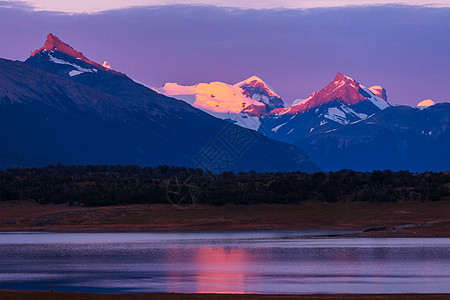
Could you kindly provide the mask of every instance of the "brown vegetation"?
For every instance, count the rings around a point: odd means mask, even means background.
[[[281,204],[231,205],[217,206],[198,204],[182,208],[167,204],[91,207],[74,207],[50,204],[42,205],[32,201],[9,201],[0,203],[0,231],[81,231],[85,232],[96,231],[180,231],[203,230],[255,230],[294,229],[338,229],[367,230],[357,236],[430,236],[450,237],[450,207],[447,202],[420,202],[368,203],[358,202],[317,203],[312,202],[300,204],[280,205]]]

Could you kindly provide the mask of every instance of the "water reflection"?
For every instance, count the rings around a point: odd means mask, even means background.
[[[237,248],[207,245],[193,248],[180,248],[170,247],[167,252],[166,263],[169,271],[167,275],[167,292],[186,292],[186,285],[189,285],[189,291],[199,293],[245,293],[245,278],[249,270],[247,264],[250,259],[249,253],[244,248]]]
[[[201,293],[244,293],[245,291],[244,279],[247,268],[246,264],[249,259],[248,254],[241,248],[236,249],[228,247],[221,247],[203,246],[196,251],[195,264],[198,266],[199,272],[197,276],[197,285],[196,292]]]
[[[307,238],[301,236],[301,232],[278,233],[270,232],[253,233],[131,234],[82,234],[0,235],[0,289],[24,289],[47,290],[50,283],[56,291],[102,292],[261,293],[407,293],[450,292],[450,239],[381,239]]]

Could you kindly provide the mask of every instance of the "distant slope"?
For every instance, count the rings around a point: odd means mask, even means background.
[[[260,132],[271,138],[298,146],[310,156],[325,171],[336,171],[342,169],[350,169],[360,171],[385,170],[436,171],[446,171],[450,169],[450,160],[448,154],[450,147],[450,136],[448,128],[450,127],[450,104],[446,103],[432,106],[433,100],[422,101],[418,108],[403,106],[392,106],[388,103],[386,90],[379,86],[367,88],[352,78],[338,73],[332,82],[319,91],[289,107],[275,109],[261,121]]]
[[[370,170],[381,169],[421,171],[450,171],[450,160],[449,156],[450,146],[450,103],[441,103],[422,110],[405,106],[390,107],[363,121],[347,125],[335,130],[320,133],[308,136],[294,143],[319,162],[319,166],[325,170],[351,169],[356,170]]]

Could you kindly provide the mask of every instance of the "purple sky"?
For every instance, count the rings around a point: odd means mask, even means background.
[[[390,103],[414,105],[424,99],[430,98],[438,102],[450,101],[450,12],[450,8],[432,8],[405,6],[388,6],[321,8],[302,10],[246,10],[192,6],[165,6],[150,8],[135,8],[116,10],[93,14],[69,14],[33,11],[25,8],[2,8],[0,0],[0,58],[25,60],[31,51],[43,46],[46,34],[52,32],[91,59],[100,62],[107,59],[114,69],[127,73],[131,77],[152,86],[160,86],[165,82],[176,82],[186,85],[202,82],[219,81],[235,83],[253,75],[258,75],[276,90],[288,104],[297,98],[305,98],[330,82],[339,71],[368,86],[379,85],[386,87]]]
[[[232,1],[228,0],[62,0],[34,0],[16,1],[12,0],[3,2],[26,3],[31,6],[34,10],[41,10],[67,12],[73,13],[86,12],[96,12],[114,9],[119,9],[140,6],[172,5],[176,4],[193,5],[212,5],[222,7],[246,8],[259,9],[290,8],[306,8],[329,7],[336,7],[352,5],[379,5],[392,4],[417,5],[439,7],[450,7],[449,0],[300,0],[236,0]]]

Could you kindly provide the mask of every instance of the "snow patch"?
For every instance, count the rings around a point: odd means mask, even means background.
[[[300,99],[302,98],[294,100],[294,103],[293,101],[292,106],[299,104],[306,100],[307,99]]]
[[[356,124],[364,120],[362,119],[360,120],[359,120],[349,123],[352,124]]]
[[[331,107],[333,108],[328,108],[327,113],[323,116],[328,119],[336,122],[342,124],[348,124],[349,122],[346,118],[346,114],[342,111],[335,107]]]
[[[79,71],[75,70],[69,72],[69,76],[73,77],[74,76],[84,73],[84,72]]]
[[[261,102],[265,104],[269,104],[270,100],[267,96],[259,94],[254,94],[252,97],[252,99],[257,100],[255,101]]]
[[[278,130],[280,128],[286,124],[287,122],[284,123],[275,127],[271,129],[271,131],[276,133]]]
[[[214,112],[207,109],[205,109],[199,108],[203,111],[209,114],[214,117],[224,120],[226,120],[230,121],[235,124],[242,127],[257,131],[260,127],[261,123],[258,117],[255,117],[251,116],[241,113],[226,113]]]
[[[344,105],[342,105],[341,108],[345,113],[352,115],[362,120],[367,119],[368,116],[366,114],[360,113],[355,112],[354,110]]]
[[[376,106],[380,109],[383,110],[390,106],[388,103],[381,98],[377,96],[371,91],[367,88],[360,85],[364,91],[368,93],[369,95],[369,96],[368,100],[370,101]]]
[[[74,70],[74,71],[69,72],[70,77],[74,76],[79,75],[79,74],[88,72],[93,73],[98,71],[95,69],[86,69],[79,66],[75,64],[62,60],[52,56],[53,55],[49,54],[48,53],[50,61],[54,62],[53,63],[65,65],[69,65],[75,68],[77,71]]]
[[[307,102],[313,98],[316,93],[316,92],[313,93],[307,98],[303,100],[302,99],[298,99],[293,102],[292,106],[297,106],[306,104]]]

